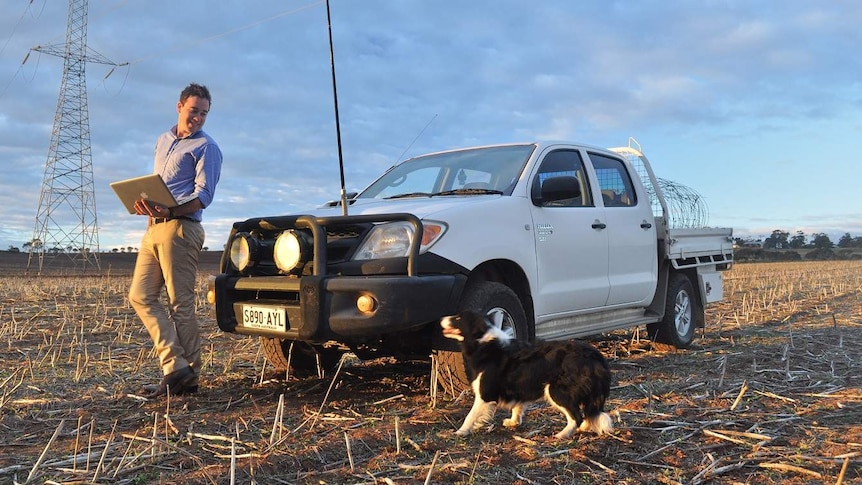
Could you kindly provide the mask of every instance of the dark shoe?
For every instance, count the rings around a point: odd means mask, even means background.
[[[174,395],[179,395],[185,392],[197,392],[197,377],[194,371],[190,366],[185,368],[172,372],[164,376],[160,383],[156,386],[144,386],[144,390],[149,393],[143,396],[148,399],[154,399],[170,393]]]
[[[173,395],[194,394],[198,392],[199,386],[197,378],[179,392],[170,391]],[[155,393],[158,389],[160,385],[154,384],[146,384],[142,386],[142,390],[146,393],[150,394]]]
[[[199,389],[199,385],[195,384],[190,385],[180,392],[174,393],[172,390],[172,394],[175,395],[193,394],[197,393]],[[150,394],[155,392],[159,387],[159,385],[153,384],[146,384],[142,386],[143,392]]]

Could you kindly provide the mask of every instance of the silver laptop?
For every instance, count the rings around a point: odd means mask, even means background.
[[[175,207],[178,205],[174,197],[169,190],[161,176],[157,174],[151,174],[143,176],[110,183],[111,187],[115,192],[130,214],[135,214],[134,203],[140,199],[146,199],[160,204],[170,208]]]

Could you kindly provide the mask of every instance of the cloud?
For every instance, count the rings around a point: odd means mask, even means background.
[[[771,3],[701,0],[690,2],[575,2],[369,0],[331,2],[332,22],[343,154],[348,190],[361,189],[400,158],[453,147],[535,139],[564,139],[614,147],[635,136],[660,175],[697,189],[710,203],[713,221],[757,229],[773,225],[858,230],[862,203],[845,195],[837,208],[832,194],[854,194],[855,147],[859,134],[859,67],[850,54],[862,43],[862,6],[852,1]],[[155,138],[177,120],[174,108],[180,88],[192,81],[208,84],[215,98],[206,129],[221,145],[226,160],[214,203],[204,216],[208,247],[220,247],[233,221],[261,215],[302,210],[339,197],[338,159],[325,5],[318,1],[186,2],[184,10],[195,15],[164,15],[174,4],[160,1],[90,3],[88,45],[123,67],[87,64],[87,87],[96,196],[103,247],[138,245],[143,221],[123,213],[107,183],[151,171]],[[62,59],[32,52],[25,65],[20,62],[31,47],[65,42],[66,7],[45,2],[12,6],[0,21],[0,73],[0,162],[4,168],[0,198],[6,226],[0,234],[0,248],[28,240],[32,234],[62,72]]]

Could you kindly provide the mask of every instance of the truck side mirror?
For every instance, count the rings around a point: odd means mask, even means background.
[[[573,176],[555,176],[547,179],[542,182],[540,192],[537,197],[535,193],[533,195],[533,203],[538,206],[546,205],[551,202],[568,199],[573,199],[581,196],[580,185],[577,178]]]
[[[348,205],[353,204],[354,200],[358,194],[358,192],[346,192],[345,196],[348,202]],[[341,199],[328,201],[324,203],[322,207],[336,207],[341,205]]]

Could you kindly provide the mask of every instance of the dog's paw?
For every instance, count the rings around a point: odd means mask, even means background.
[[[503,420],[503,426],[507,428],[513,428],[517,427],[520,423],[517,419],[507,418]]]
[[[565,427],[565,428],[554,436],[558,439],[568,439],[572,437],[578,428],[574,421],[569,421]]]
[[[469,435],[472,431],[472,429],[468,428],[469,429],[460,428],[462,429],[458,429],[455,433],[455,435],[460,436],[465,436]]]

